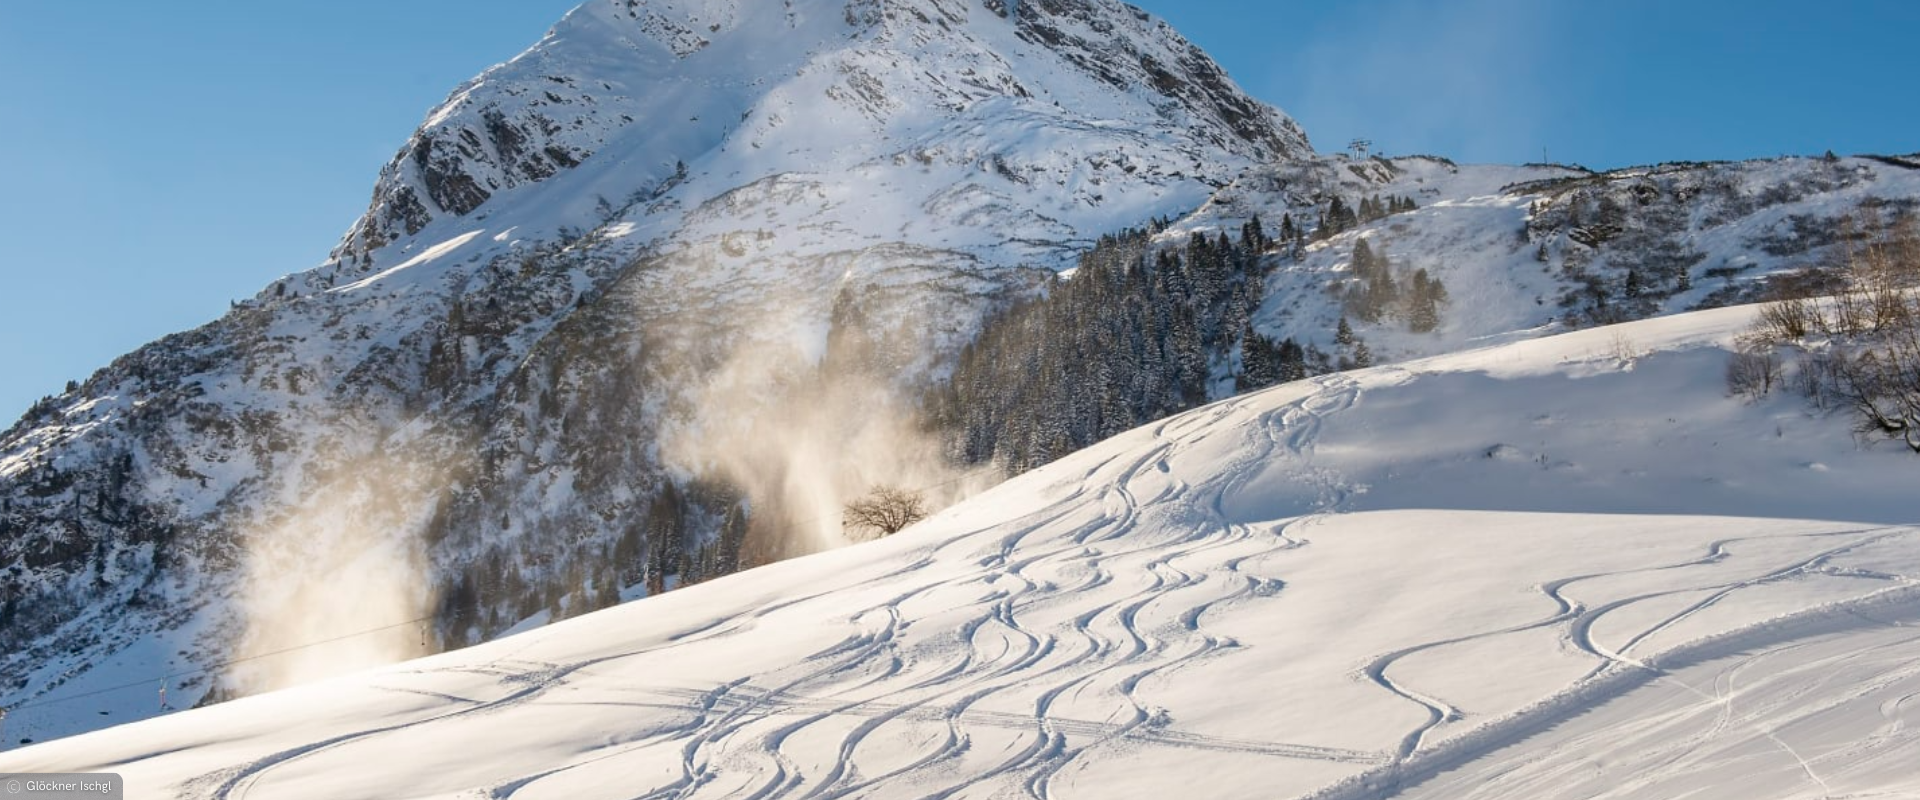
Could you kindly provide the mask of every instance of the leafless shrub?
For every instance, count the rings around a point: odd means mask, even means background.
[[[1807,353],[1796,363],[1794,382],[1816,408],[1846,407],[1856,414],[1856,433],[1865,438],[1893,438],[1920,454],[1920,300],[1914,295],[1920,283],[1920,231],[1910,215],[1884,225],[1872,208],[1862,212],[1869,234],[1859,234],[1852,219],[1843,223],[1845,285],[1827,301],[1791,296],[1763,306],[1754,327],[1727,363],[1727,386],[1734,395],[1753,398],[1767,394],[1783,380],[1777,352],[1778,345],[1802,345]],[[1826,337],[1825,341],[1808,342],[1815,334]]]
[[[1855,336],[1911,328],[1915,323],[1916,311],[1908,291],[1920,283],[1920,230],[1911,214],[1888,222],[1881,219],[1876,210],[1862,209],[1860,220],[1845,219],[1849,235],[1843,239],[1845,268],[1850,290],[1841,294],[1837,301],[1845,318],[1843,326],[1846,335]]]
[[[1782,363],[1773,346],[1768,343],[1755,341],[1746,343],[1729,359],[1726,372],[1727,389],[1735,396],[1754,401],[1769,394],[1783,382]]]
[[[1614,332],[1610,339],[1609,346],[1609,356],[1623,364],[1631,364],[1646,354],[1634,340],[1621,332]]]
[[[1827,411],[1834,407],[1838,399],[1834,395],[1833,388],[1835,384],[1831,364],[1832,354],[1825,352],[1808,352],[1796,361],[1792,380],[1796,389],[1802,393],[1816,410]]]
[[[1767,338],[1772,344],[1799,341],[1820,328],[1823,315],[1816,301],[1806,298],[1791,298],[1765,304],[1761,309],[1756,333]]]
[[[1902,441],[1916,453],[1920,453],[1920,330],[1909,328],[1891,336],[1881,345],[1864,348],[1858,355],[1837,354],[1828,361],[1834,394],[1856,412],[1859,418],[1856,431],[1864,436],[1882,436]]]
[[[1828,325],[1823,328],[1822,332],[1832,336],[1850,339],[1870,333],[1875,328],[1872,322],[1873,314],[1865,293],[1855,290],[1848,290],[1836,294],[1831,302],[1833,311]]]
[[[865,496],[848,503],[844,509],[843,524],[846,528],[873,531],[878,536],[890,535],[926,517],[928,513],[924,497],[920,492],[885,486],[877,486]]]

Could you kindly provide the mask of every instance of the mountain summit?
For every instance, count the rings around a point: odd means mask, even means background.
[[[735,189],[789,174],[851,189],[885,189],[890,205],[924,212],[933,219],[916,228],[859,224],[866,211],[833,221],[861,238],[943,245],[973,241],[986,205],[1038,247],[1084,238],[1083,232],[1144,219],[1156,206],[1171,209],[1232,177],[1239,166],[1310,155],[1306,137],[1291,119],[1243,94],[1206,55],[1157,18],[1113,0],[1049,0],[1016,4],[951,0],[862,0],[786,3],[778,9],[744,10],[737,0],[646,2],[606,1],[578,7],[528,52],[457,89],[382,172],[372,206],[335,254],[368,269],[382,246],[421,234],[432,222],[506,210],[531,186],[557,181],[554,193],[592,203],[671,194],[681,208],[693,208]],[[676,213],[645,227],[665,233],[685,223]]]

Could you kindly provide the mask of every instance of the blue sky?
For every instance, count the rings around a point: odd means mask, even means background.
[[[0,186],[0,396],[1,427],[33,401],[149,340],[211,320],[279,275],[316,265],[365,205],[375,176],[427,111],[460,82],[531,44],[574,0],[455,0],[159,3],[10,0],[0,10],[0,151],[10,154]],[[1619,0],[1375,0],[1363,3],[1141,0],[1210,52],[1253,94],[1290,112],[1324,151],[1363,135],[1386,153],[1436,153],[1467,162],[1568,161],[1599,168],[1671,160],[1920,150],[1920,104],[1912,103],[1920,62],[1909,42],[1920,25],[1920,4],[1893,0],[1822,3]]]

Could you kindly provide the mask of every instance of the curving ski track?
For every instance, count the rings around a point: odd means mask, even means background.
[[[1333,375],[1284,405],[1245,399],[1217,404],[1143,432],[1153,440],[1082,457],[1049,501],[1012,519],[926,543],[863,574],[835,576],[740,611],[658,634],[643,644],[569,659],[560,627],[531,633],[482,662],[399,671],[367,688],[441,706],[412,719],[326,735],[201,774],[181,784],[181,796],[258,800],[295,785],[303,771],[374,758],[421,733],[458,739],[483,721],[531,709],[577,705],[613,728],[540,769],[505,769],[477,794],[497,800],[565,796],[571,786],[619,774],[625,798],[1021,797],[1059,800],[1075,794],[1077,777],[1132,757],[1168,753],[1255,760],[1251,769],[1281,774],[1304,765],[1335,778],[1311,793],[1324,798],[1373,798],[1418,791],[1443,774],[1486,761],[1595,708],[1673,678],[1673,671],[1741,652],[1783,653],[1844,623],[1871,629],[1886,592],[1878,589],[1786,621],[1764,620],[1688,641],[1684,634],[1711,612],[1756,591],[1818,577],[1911,589],[1915,579],[1847,561],[1874,545],[1916,535],[1908,528],[1860,527],[1720,537],[1693,554],[1542,580],[1531,587],[1533,617],[1422,640],[1408,637],[1342,668],[1381,704],[1414,709],[1405,728],[1384,725],[1360,746],[1194,727],[1164,689],[1246,653],[1232,625],[1288,618],[1290,564],[1318,551],[1307,534],[1351,511],[1360,490],[1311,458],[1325,420],[1362,404],[1362,384]],[[1487,716],[1423,682],[1409,659],[1518,635],[1549,633],[1584,665],[1585,675],[1528,705]],[[750,644],[798,624],[806,646],[783,663],[694,680],[669,674],[653,680],[648,667]],[[1308,515],[1275,521],[1238,518],[1230,503],[1271,467],[1296,477],[1314,503]],[[1715,714],[1698,741],[1761,728],[1735,709],[1750,676],[1747,660],[1683,690]],[[1897,745],[1912,738],[1920,688],[1905,689],[1920,667],[1888,673],[1874,712],[1886,721],[1875,741]],[[1824,760],[1767,729],[1761,735],[1825,792]],[[1172,465],[1196,452],[1227,455],[1192,484]],[[469,681],[463,691],[411,685],[443,674]],[[1676,749],[1652,765],[1671,772],[1694,762]]]

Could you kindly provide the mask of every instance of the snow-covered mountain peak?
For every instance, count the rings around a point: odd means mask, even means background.
[[[496,197],[576,171],[587,173],[559,194],[598,197],[615,208],[676,191],[677,205],[689,208],[778,174],[840,171],[882,158],[978,163],[1034,197],[1021,205],[1050,218],[1104,204],[1108,196],[1147,195],[1158,208],[1104,213],[1101,228],[1132,224],[1152,212],[1189,208],[1247,164],[1308,155],[1306,135],[1285,115],[1246,96],[1211,59],[1161,21],[1114,0],[1049,0],[1008,7],[948,0],[795,0],[750,14],[734,0],[594,0],[574,10],[534,47],[456,90],[383,170],[370,209],[333,255],[352,279],[379,271],[383,247],[422,234],[432,222],[502,207]],[[590,228],[604,222],[606,208],[541,213],[541,228]],[[1043,169],[1067,196],[1027,191]],[[671,217],[637,225],[655,236],[674,227]],[[447,230],[421,238],[438,242],[464,231]],[[1073,191],[1111,182],[1119,192]],[[1083,162],[1097,174],[1075,174]]]

